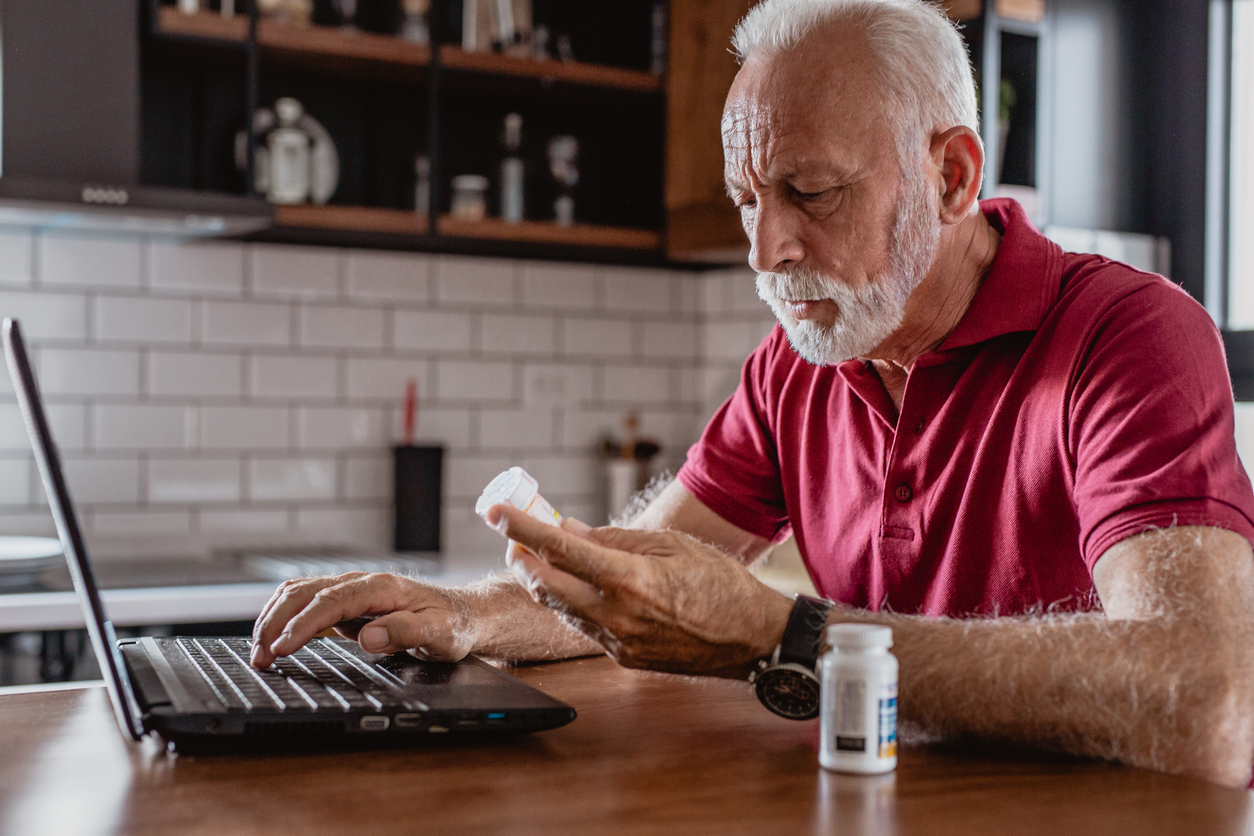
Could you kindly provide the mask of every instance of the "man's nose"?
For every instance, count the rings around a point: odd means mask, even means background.
[[[756,272],[778,272],[801,261],[804,254],[796,225],[787,207],[766,206],[766,201],[761,201],[751,223],[746,230],[751,245],[749,264]]]

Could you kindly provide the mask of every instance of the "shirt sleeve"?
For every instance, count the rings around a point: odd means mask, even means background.
[[[1074,467],[1074,497],[1080,524],[1080,548],[1090,572],[1106,550],[1119,541],[1153,528],[1190,525],[1225,528],[1254,541],[1254,492],[1235,447],[1233,397],[1220,335],[1204,309],[1179,289],[1160,279],[1137,289],[1111,307],[1095,327],[1076,372],[1067,413],[1069,450]]]
[[[691,494],[726,521],[750,533],[777,543],[787,538],[790,529],[781,480],[777,448],[769,417],[768,398],[771,367],[783,333],[777,326],[768,337],[745,361],[737,389],[714,415],[697,443],[691,447],[677,477]]]

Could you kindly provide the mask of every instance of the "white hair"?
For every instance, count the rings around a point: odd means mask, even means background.
[[[737,24],[732,41],[733,50],[741,64],[754,56],[764,56],[793,49],[815,30],[830,24],[848,24],[865,34],[866,43],[877,62],[886,91],[886,114],[894,129],[899,153],[903,156],[935,131],[964,125],[978,132],[978,113],[972,69],[966,49],[955,26],[938,6],[923,0],[762,0]]]

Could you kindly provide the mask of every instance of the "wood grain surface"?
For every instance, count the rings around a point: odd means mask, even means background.
[[[874,779],[828,774],[816,765],[818,722],[793,723],[763,710],[746,684],[626,671],[601,658],[519,669],[519,677],[578,708],[580,718],[564,728],[522,738],[404,750],[326,754],[192,757],[165,754],[155,740],[133,745],[121,739],[100,688],[0,698],[0,832],[23,834],[399,834],[403,833],[530,834],[850,833],[855,834],[1234,834],[1246,832],[1252,820],[1247,792],[1110,765],[1059,759],[965,755],[932,748],[903,747],[898,772]]]

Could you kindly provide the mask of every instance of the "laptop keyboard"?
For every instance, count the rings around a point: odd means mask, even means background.
[[[246,712],[259,711],[365,710],[377,711],[387,707],[426,711],[428,706],[404,695],[401,681],[382,667],[371,665],[326,639],[315,639],[293,655],[278,659],[269,669],[255,670],[247,661],[251,652],[251,641],[246,638],[177,638],[176,643],[228,710]]]

